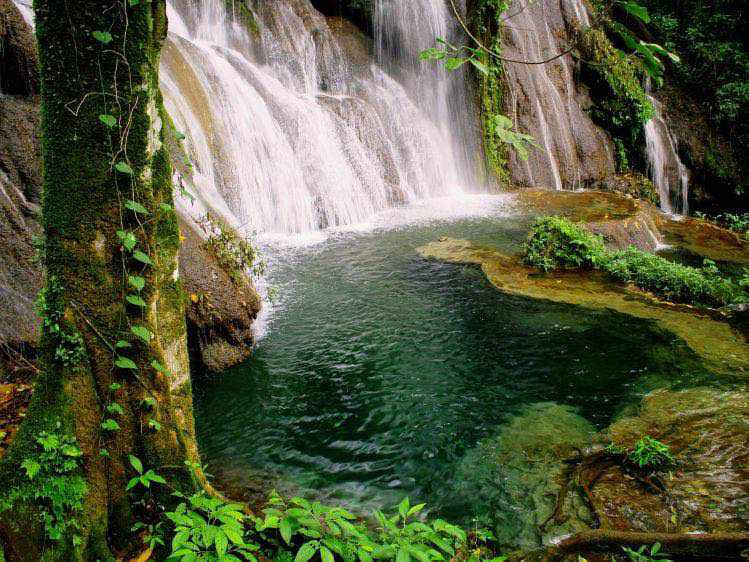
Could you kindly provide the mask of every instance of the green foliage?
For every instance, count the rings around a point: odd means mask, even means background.
[[[477,70],[483,74],[488,74],[489,70],[485,64],[481,61],[481,54],[482,50],[479,46],[475,48],[467,45],[463,45],[457,46],[450,43],[440,37],[436,37],[437,46],[422,51],[419,55],[420,61],[436,61],[441,62],[447,71],[452,72],[462,67],[464,64],[469,63],[474,66]]]
[[[679,264],[653,254],[631,247],[626,250],[612,252],[605,249],[602,238],[591,233],[582,226],[562,217],[543,217],[534,223],[525,246],[524,262],[547,272],[559,268],[592,268],[601,269],[620,282],[632,283],[666,300],[715,307],[720,307],[729,304],[746,302],[749,298],[745,284],[721,277],[717,269],[709,261],[700,269]]]
[[[61,433],[59,422],[54,432],[43,431],[39,433],[35,439],[37,446],[36,454],[23,460],[21,466],[25,472],[28,481],[5,492],[0,498],[0,512],[22,506],[34,506],[38,511],[49,540],[60,541],[66,534],[71,533],[73,542],[78,540],[76,533],[80,527],[75,515],[82,509],[86,486],[84,478],[78,474],[82,458],[82,452],[73,437]]]
[[[202,492],[191,496],[184,502],[180,503],[174,511],[165,513],[174,526],[169,561],[191,562],[198,560],[209,562],[225,562],[243,560],[258,562],[255,553],[259,547],[251,540],[248,528],[250,521],[249,517],[243,513],[240,505],[226,503],[216,498],[209,497]]]
[[[637,551],[623,546],[623,550],[631,562],[674,562],[666,557],[670,555],[660,551],[661,546],[660,543],[655,543],[648,550],[647,545],[642,545]]]
[[[658,469],[673,463],[674,459],[668,446],[661,442],[649,436],[644,436],[636,442],[627,457],[629,461],[641,468]]]
[[[133,455],[129,455],[129,461],[132,467],[136,472],[136,476],[130,479],[125,489],[129,491],[139,486],[149,490],[151,486],[154,483],[166,485],[166,481],[163,477],[157,474],[153,469],[148,469],[145,473],[141,460]]]
[[[42,320],[42,326],[43,334],[50,339],[54,346],[54,360],[63,367],[71,367],[78,363],[84,356],[84,350],[83,339],[75,329],[64,321],[63,289],[56,277],[51,275],[48,279],[46,284],[39,294],[36,305],[38,313]]]
[[[592,268],[600,266],[604,261],[606,252],[602,237],[591,234],[580,224],[574,223],[562,217],[550,216],[538,219],[534,224],[525,246],[524,262],[545,271],[549,271],[559,268]]]
[[[630,282],[667,300],[675,302],[698,304],[715,307],[720,307],[728,304],[746,301],[746,293],[731,280],[721,278],[711,267],[699,269],[676,263],[659,256],[631,247],[626,250],[612,253],[605,264],[606,271],[617,280],[623,282]]]
[[[376,560],[391,560],[399,562],[424,562],[460,559],[475,562],[488,559],[499,562],[504,558],[491,558],[489,549],[482,542],[492,537],[487,531],[474,532],[470,537],[463,529],[439,519],[428,522],[418,520],[425,504],[411,505],[408,499],[402,500],[392,517],[378,511],[373,514],[377,526],[373,527],[342,508],[326,506],[300,498],[294,498],[286,502],[273,491],[269,498],[262,517],[245,516],[239,507],[198,493],[165,515],[174,525],[171,560],[247,560],[255,562],[258,558],[299,562],[335,562],[372,562]]]
[[[485,120],[485,125],[488,129],[487,133],[498,140],[502,143],[513,148],[520,159],[524,161],[528,159],[529,155],[529,148],[542,148],[532,136],[512,130],[513,124],[509,118],[500,114],[496,114]]]
[[[742,234],[745,240],[749,241],[749,213],[724,213],[711,217],[709,217],[697,211],[696,216],[701,219],[714,222],[723,227],[738,233]]]
[[[222,219],[211,212],[207,212],[200,221],[201,226],[208,235],[206,243],[224,270],[235,283],[239,283],[242,279],[245,272],[250,272],[254,275],[262,275],[265,269],[265,263],[259,257],[257,249],[252,245],[251,241],[243,237],[234,229]]]

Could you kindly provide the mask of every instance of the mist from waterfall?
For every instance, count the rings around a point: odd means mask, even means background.
[[[253,0],[245,6],[216,0],[172,0],[168,1],[169,35],[162,56],[161,78],[165,104],[178,129],[186,135],[185,145],[194,167],[190,181],[199,200],[194,206],[182,201],[183,210],[196,217],[205,209],[215,209],[239,226],[262,233],[298,233],[361,222],[384,209],[424,198],[462,193],[473,184],[468,155],[480,153],[468,143],[467,125],[452,116],[468,119],[464,83],[444,80],[442,68],[418,61],[418,49],[434,44],[435,35],[449,35],[446,24],[450,17],[438,0],[406,2],[413,11],[394,19],[376,17],[377,35],[392,46],[394,37],[406,37],[397,30],[421,28],[414,18],[428,13],[431,26],[418,32],[419,43],[397,47],[397,61],[384,52],[385,41],[378,42],[379,63],[372,59],[368,40],[347,21],[323,17],[308,0]],[[382,2],[376,10],[380,15],[389,11]]]
[[[688,198],[690,173],[679,157],[677,144],[666,123],[661,103],[650,93],[650,84],[648,80],[646,87],[648,98],[655,110],[654,116],[645,124],[646,154],[648,166],[648,174],[659,194],[661,210],[669,214],[688,215]]]

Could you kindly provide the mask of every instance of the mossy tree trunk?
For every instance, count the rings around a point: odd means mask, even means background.
[[[36,0],[35,9],[41,80],[44,179],[43,222],[46,238],[44,261],[47,273],[41,345],[43,367],[27,417],[0,468],[0,494],[30,485],[23,461],[39,457],[38,435],[45,431],[73,437],[82,453],[74,470],[86,483],[80,507],[63,506],[62,517],[76,522],[55,539],[42,522],[52,511],[50,498],[23,501],[16,498],[0,516],[0,538],[7,560],[107,560],[138,541],[129,528],[157,507],[173,488],[189,491],[201,485],[200,478],[185,462],[197,463],[182,297],[176,259],[180,238],[172,202],[171,169],[162,139],[163,108],[158,86],[159,52],[166,33],[165,0]],[[133,455],[167,480],[168,486],[154,483],[155,495],[140,507],[125,486],[136,473],[128,456]],[[120,429],[105,430],[101,424],[111,418]],[[41,490],[45,474],[39,474],[33,484]]]

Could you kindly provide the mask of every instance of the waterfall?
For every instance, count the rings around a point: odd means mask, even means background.
[[[590,103],[584,92],[578,90],[575,83],[572,55],[566,55],[545,64],[537,65],[506,63],[505,68],[508,84],[507,112],[518,130],[533,135],[543,150],[533,150],[528,160],[524,162],[513,153],[510,158],[510,169],[513,182],[520,185],[565,189],[594,186],[615,174],[615,166],[613,148],[607,135],[595,125],[582,108]],[[506,58],[528,61],[546,60],[564,51],[568,43],[563,38],[570,38],[574,31],[591,25],[584,0],[514,0],[504,15],[502,47]]]
[[[690,175],[688,170],[681,160],[678,154],[678,146],[665,121],[661,103],[651,94],[650,82],[646,81],[646,88],[648,98],[654,107],[655,115],[645,124],[646,154],[648,165],[648,173],[659,194],[661,210],[669,214],[688,215],[688,195]]]
[[[477,186],[481,150],[477,125],[473,117],[476,113],[476,109],[471,102],[464,68],[449,73],[438,63],[419,61],[419,52],[436,45],[436,38],[442,38],[453,44],[464,44],[466,39],[447,0],[374,0],[373,22],[377,62],[390,73],[398,78],[412,99],[419,100],[419,105],[436,125],[445,145],[442,154],[450,175],[446,180],[467,189]],[[465,14],[465,0],[452,0],[456,9]]]
[[[449,36],[449,15],[440,1],[397,2],[415,11],[405,14],[385,0],[377,4],[378,61],[372,60],[366,38],[347,21],[323,17],[308,0],[254,0],[234,4],[221,0],[168,0],[169,35],[163,52],[161,74],[165,105],[176,125],[186,136],[186,148],[193,163],[192,183],[199,200],[195,206],[182,202],[183,211],[196,215],[206,208],[217,210],[238,225],[263,233],[296,233],[359,222],[386,208],[424,198],[461,193],[472,186],[468,154],[478,155],[478,149],[468,145],[466,96],[463,87],[441,77],[442,69],[418,61],[418,50],[433,44],[436,35]],[[417,14],[430,20],[411,45],[397,42],[409,34],[399,32],[413,25]]]

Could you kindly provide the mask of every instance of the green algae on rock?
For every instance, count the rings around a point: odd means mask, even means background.
[[[518,258],[505,255],[495,250],[478,247],[466,240],[444,238],[416,249],[421,256],[454,263],[478,264],[491,283],[499,290],[528,297],[572,304],[594,309],[611,309],[633,316],[653,321],[660,326],[682,338],[704,361],[708,368],[727,377],[745,377],[749,369],[749,350],[744,336],[736,332],[714,312],[697,310],[693,307],[662,302],[657,300],[647,293],[631,286],[618,286],[607,281],[603,275],[595,272],[560,272],[540,276],[534,269],[523,266]]]

